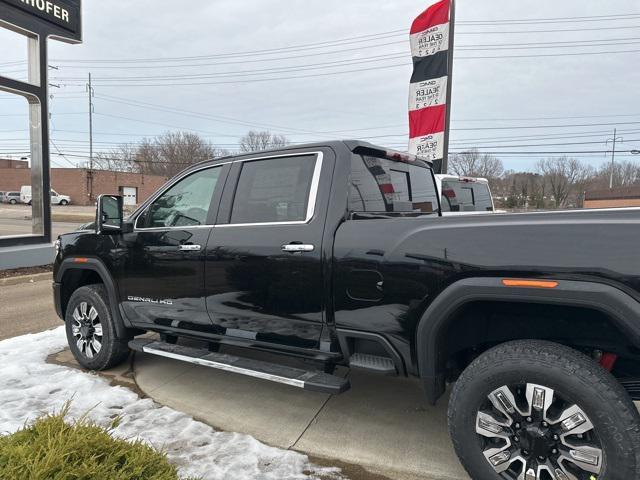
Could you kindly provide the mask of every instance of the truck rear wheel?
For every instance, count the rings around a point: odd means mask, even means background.
[[[454,386],[448,412],[450,432],[458,457],[473,479],[538,480],[625,480],[640,477],[638,461],[640,454],[640,415],[626,392],[613,376],[588,357],[568,347],[544,341],[514,341],[497,346],[478,357],[462,374]]]
[[[122,363],[129,355],[128,342],[129,338],[119,338],[115,326],[108,303],[108,295],[103,284],[95,284],[81,287],[74,291],[67,306],[65,317],[66,334],[70,348],[75,358],[81,366],[90,370],[104,370]]]

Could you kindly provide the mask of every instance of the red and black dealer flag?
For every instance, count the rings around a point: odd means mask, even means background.
[[[448,80],[451,58],[450,35],[452,0],[441,0],[431,6],[417,17],[413,22],[410,33],[411,50],[413,59],[413,73],[411,78],[409,104],[409,152],[431,160],[443,159],[445,145],[445,131],[447,127]]]

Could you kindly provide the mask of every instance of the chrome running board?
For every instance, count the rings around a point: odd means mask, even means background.
[[[211,352],[207,349],[201,349],[172,344],[150,339],[132,339],[128,344],[132,350],[182,361],[230,372],[314,391],[331,394],[341,393],[349,389],[350,383],[347,379],[317,371],[310,371],[272,363],[220,353]]]

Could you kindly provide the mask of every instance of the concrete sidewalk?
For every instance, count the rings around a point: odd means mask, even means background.
[[[296,388],[155,356],[137,353],[133,362],[136,382],[141,390],[160,403],[187,413],[219,429],[247,433],[270,445],[302,451],[313,457],[332,459],[361,466],[370,472],[398,480],[455,480],[468,479],[454,453],[446,428],[446,397],[435,407],[428,406],[418,380],[380,376],[343,368],[338,374],[349,376],[352,386],[348,392],[336,396],[304,391]],[[236,349],[222,348],[227,353],[237,353]],[[270,355],[258,354],[262,359],[271,360]]]

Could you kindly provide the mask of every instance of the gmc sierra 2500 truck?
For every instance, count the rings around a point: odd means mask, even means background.
[[[386,374],[421,378],[429,402],[436,402],[453,382],[449,405],[450,434],[461,462],[474,480],[628,480],[640,478],[640,417],[631,399],[640,395],[640,209],[625,209],[443,217],[433,175],[440,167],[415,157],[356,141],[335,141],[218,159],[191,166],[166,184],[125,220],[120,197],[104,195],[99,198],[95,229],[64,234],[57,241],[53,288],[57,314],[64,320],[70,347],[79,363],[90,370],[105,369],[123,361],[131,349],[336,395],[350,388],[348,380],[332,374],[336,364]],[[306,370],[220,353],[219,345],[231,345],[306,359]],[[179,344],[179,336],[204,341],[202,349]],[[134,338],[147,331],[160,333],[159,339]]]

